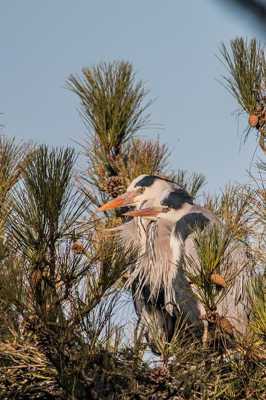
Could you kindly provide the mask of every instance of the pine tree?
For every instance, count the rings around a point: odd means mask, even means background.
[[[164,175],[186,188],[195,198],[206,181],[201,174],[190,174],[185,171],[172,172],[169,168],[169,149],[158,140],[149,140],[141,138],[141,131],[149,125],[150,117],[148,110],[152,103],[146,100],[148,94],[142,81],[137,81],[132,65],[126,62],[115,62],[84,69],[81,77],[71,75],[66,85],[79,97],[82,117],[88,132],[83,151],[87,161],[87,169],[77,177],[78,160],[73,149],[20,145],[2,135],[0,142],[0,193],[1,197],[0,220],[0,398],[7,399],[207,399],[225,399],[262,398],[265,388],[265,261],[265,190],[264,186],[265,162],[261,161],[253,187],[228,187],[221,196],[205,198],[205,205],[214,211],[223,223],[208,231],[196,232],[195,239],[201,263],[193,267],[188,273],[206,310],[206,317],[213,325],[224,345],[222,349],[209,340],[205,343],[191,338],[187,325],[181,320],[170,343],[159,336],[155,325],[150,327],[151,334],[162,355],[164,366],[157,368],[144,361],[145,339],[139,336],[125,342],[123,327],[114,322],[113,315],[118,312],[119,302],[125,290],[123,282],[137,255],[135,249],[125,251],[117,239],[106,233],[104,228],[120,224],[124,217],[118,213],[106,213],[105,217],[99,219],[95,212],[97,206],[125,191],[132,179],[141,174]],[[229,68],[230,77],[225,82],[259,133],[261,149],[265,150],[265,105],[264,92],[266,64],[262,49],[255,40],[249,42],[236,38],[229,51],[223,44],[222,53]],[[226,261],[228,249],[243,242],[248,242],[251,256],[262,271],[250,284],[248,291],[253,307],[248,336],[234,339],[234,347],[228,345],[232,337],[229,324],[214,312],[216,305],[226,294],[235,277]]]

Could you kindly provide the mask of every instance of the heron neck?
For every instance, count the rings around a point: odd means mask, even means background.
[[[172,222],[177,222],[179,220],[185,215],[189,213],[190,211],[194,206],[195,205],[186,202],[184,203],[183,203],[181,207],[175,210],[174,217],[174,221]]]

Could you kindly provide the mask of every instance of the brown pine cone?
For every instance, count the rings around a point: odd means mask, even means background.
[[[98,170],[98,175],[102,177],[102,178],[105,177],[106,173],[105,168],[104,169],[103,165],[99,165]]]
[[[152,369],[149,374],[150,379],[151,379],[156,382],[160,382],[165,381],[165,379],[169,376],[169,372],[167,368],[165,367],[157,367]]]
[[[113,177],[109,177],[107,181],[106,188],[107,193],[111,195],[114,198],[123,193],[125,189],[124,190],[123,180],[121,177],[117,176],[111,176]]]
[[[226,288],[224,287],[226,287],[226,283],[224,277],[219,274],[215,274],[215,273],[211,275],[210,278],[211,283],[212,283],[220,287]]]
[[[87,251],[86,250],[81,242],[75,241],[77,242],[74,242],[71,248],[72,251],[76,254],[83,254]]]
[[[42,276],[42,271],[38,269],[36,270],[34,270],[31,274],[31,283],[34,287],[38,285],[38,283],[42,280],[43,274]]]
[[[259,119],[258,115],[254,114],[250,114],[248,120],[249,125],[252,127],[256,127],[259,121]]]
[[[230,321],[224,317],[221,317],[218,321],[218,325],[223,332],[231,336],[234,336],[234,328]]]

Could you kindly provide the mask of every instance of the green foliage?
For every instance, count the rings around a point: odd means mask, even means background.
[[[21,268],[24,261],[12,253],[12,249],[10,245],[10,238],[7,231],[8,220],[9,216],[12,211],[12,207],[14,195],[14,188],[16,187],[24,168],[29,162],[32,152],[31,147],[21,144],[17,144],[14,138],[8,138],[2,135],[0,138],[0,203],[0,290],[0,337],[5,338],[11,337],[18,332],[18,325],[20,313],[19,306],[21,299],[25,296],[24,279]]]
[[[34,257],[43,257],[51,242],[55,242],[67,235],[71,235],[71,231],[75,222],[80,214],[80,210],[74,210],[78,200],[77,195],[72,192],[73,186],[71,182],[72,176],[71,176],[74,163],[74,153],[72,149],[60,150],[52,150],[50,153],[46,146],[42,146],[35,152],[26,168],[24,169],[21,184],[15,195],[14,212],[10,221],[12,233],[19,249],[26,251],[28,257],[34,262],[38,261]]]
[[[206,199],[205,207],[213,211],[217,217],[217,221],[203,230],[198,229],[193,235],[194,242],[196,246],[197,253],[187,257],[188,268],[185,273],[193,284],[195,294],[199,299],[205,310],[205,318],[208,323],[208,330],[211,329],[211,341],[206,332],[206,337],[211,343],[213,338],[221,338],[223,347],[235,345],[235,339],[239,332],[237,314],[232,316],[232,309],[228,311],[231,302],[236,306],[240,299],[248,304],[247,285],[250,278],[254,273],[254,268],[256,263],[252,247],[255,224],[252,208],[254,192],[248,187],[236,185],[238,186],[227,186],[222,195]]]
[[[163,175],[166,170],[167,163],[169,154],[166,146],[160,144],[158,140],[157,141],[138,139],[133,139],[123,147],[121,153],[111,161],[112,169],[114,170],[117,177],[114,178],[110,177],[106,174],[102,173],[99,180],[99,171],[101,174],[101,168],[99,164],[99,158],[94,165],[98,163],[96,171],[98,185],[100,190],[114,197],[119,194],[125,192],[127,188],[133,179],[142,174],[153,175]]]
[[[172,341],[167,341],[165,336],[163,332],[158,329],[156,316],[149,315],[149,320],[145,321],[145,325],[148,327],[149,335],[149,341],[159,354],[160,353],[164,366],[168,366],[172,357],[175,357],[180,363],[187,362],[188,358],[192,357],[191,353],[194,352],[196,347],[199,343],[193,338],[191,336],[190,330],[188,325],[187,316],[180,314],[177,318],[177,322],[175,327],[175,331],[171,340]],[[189,348],[191,351],[183,352],[184,348]]]
[[[254,186],[252,197],[250,204],[250,208],[252,213],[253,220],[253,224],[252,241],[254,243],[253,250],[258,264],[264,271],[266,266],[266,199],[265,180],[265,176],[266,166],[264,161],[260,160],[256,166],[256,174],[251,176]]]
[[[116,171],[124,178],[127,187],[133,179],[142,174],[153,175],[163,175],[167,167],[169,155],[169,151],[165,145],[160,144],[159,140],[146,140],[137,138],[139,139],[133,139],[123,150],[123,155],[117,158],[114,163]]]
[[[188,277],[197,289],[196,295],[198,296],[201,302],[205,306],[206,312],[211,312],[216,310],[218,304],[226,295],[230,287],[229,283],[233,278],[234,271],[232,271],[231,264],[228,253],[229,246],[232,247],[231,245],[232,237],[229,232],[218,225],[215,225],[203,231],[198,230],[194,239],[197,250],[198,258],[196,261],[193,257],[188,256],[188,262],[191,268],[186,271]],[[227,283],[226,288],[221,288],[211,281],[212,274],[217,274],[222,277]]]
[[[0,342],[0,391],[2,399],[30,399],[47,398],[46,395],[55,400],[63,400],[65,397],[63,391],[59,386],[57,382],[57,373],[55,368],[49,362],[43,353],[36,348],[34,344],[27,340],[21,340],[20,342],[13,340],[9,342]]]
[[[114,62],[109,64],[103,63],[98,65],[91,69],[89,68],[83,69],[83,79],[71,75],[68,81],[68,87],[79,96],[82,108],[82,116],[92,129],[93,133],[96,137],[99,144],[103,149],[103,154],[107,152],[110,157],[119,154],[120,146],[130,139],[138,130],[147,124],[149,117],[145,112],[150,103],[143,105],[143,101],[146,95],[146,91],[142,82],[135,83],[135,74],[134,76],[132,65],[126,62]]]
[[[265,349],[265,274],[263,269],[260,278],[255,279],[250,290],[252,309],[250,328],[247,336],[237,337],[232,351],[211,346],[192,336],[185,315],[180,319],[170,344],[162,337],[153,321],[150,321],[149,338],[160,351],[163,364],[158,366],[144,361],[147,346],[144,331],[125,341],[124,321],[114,322],[114,316],[121,315],[121,294],[125,293],[123,284],[138,256],[135,249],[125,249],[112,232],[106,232],[105,228],[115,227],[123,222],[123,217],[114,214],[102,220],[93,212],[96,205],[125,191],[132,179],[141,174],[166,176],[185,188],[193,197],[197,196],[206,179],[200,174],[190,174],[182,170],[171,173],[168,169],[169,149],[158,141],[142,139],[136,135],[148,122],[147,108],[150,103],[144,104],[146,91],[142,82],[136,82],[131,63],[116,62],[85,69],[81,78],[70,75],[67,86],[79,97],[83,118],[90,128],[90,134],[84,149],[89,169],[80,178],[74,175],[76,158],[74,150],[41,146],[31,147],[17,144],[14,139],[0,138],[0,373],[0,397],[8,399],[125,399],[200,399],[241,400],[245,398],[261,399],[265,390],[264,355]],[[187,259],[189,266],[187,273],[193,290],[205,308],[207,321],[216,314],[216,309],[227,295],[242,266],[234,264],[234,252],[241,246],[250,243],[248,248],[261,267],[265,268],[265,187],[257,181],[256,191],[246,187],[228,187],[220,197],[206,199],[206,206],[215,212],[221,223],[194,234],[199,260]],[[232,43],[232,57],[223,46],[223,53],[233,79],[225,81],[246,112],[256,107],[265,74],[265,62],[262,66],[262,51],[253,40],[249,45],[240,38]],[[225,322],[219,314],[216,323],[221,325]],[[265,166],[263,161],[259,169],[262,177]],[[217,276],[223,284],[217,286]]]
[[[223,43],[220,50],[221,58],[228,70],[229,77],[224,76],[225,86],[236,99],[242,109],[250,115],[249,120],[249,126],[246,130],[245,135],[245,140],[250,132],[251,128],[256,128],[259,135],[259,144],[264,153],[266,150],[265,142],[266,132],[266,83],[266,60],[263,48],[255,39],[248,41],[241,38],[236,38],[230,42],[230,47],[229,51]]]
[[[259,101],[263,98],[265,87],[265,59],[263,50],[256,40],[257,39],[253,39],[249,42],[241,37],[230,41],[230,51],[227,50],[226,46],[222,43],[221,50],[221,55],[231,77],[224,77],[226,86],[234,97],[235,97],[245,112],[250,113],[255,111]]]
[[[253,220],[251,210],[251,206],[253,199],[253,193],[252,189],[246,186],[236,185],[227,185],[221,195],[217,195],[210,198],[206,197],[204,204],[205,207],[213,211],[215,214],[223,223],[235,238],[241,240],[245,240],[251,232],[253,227]]]
[[[24,261],[23,258],[17,257],[13,254],[11,254],[1,263],[0,276],[1,283],[0,286],[0,338],[5,339],[19,335],[20,325],[20,321],[22,310],[21,304],[27,300],[27,293],[25,281],[25,276],[23,272]]]
[[[265,275],[260,275],[252,279],[250,283],[250,293],[252,305],[252,321],[250,326],[252,330],[262,342],[262,343],[266,341],[266,279]]]
[[[170,175],[170,178],[175,182],[185,189],[186,189],[189,194],[194,198],[198,195],[199,192],[205,184],[206,183],[206,179],[204,175],[200,173],[188,173],[187,171],[179,169],[176,175],[175,173],[174,173]]]
[[[28,162],[32,153],[30,147],[22,144],[16,144],[14,138],[8,138],[2,135],[0,138],[0,207],[0,235],[2,236],[4,227],[6,223],[7,218],[11,208],[11,202],[13,193],[13,189],[20,177],[24,167]]]

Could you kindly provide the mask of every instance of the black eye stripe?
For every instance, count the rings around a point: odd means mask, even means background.
[[[152,185],[157,178],[158,180],[158,177],[152,176],[145,176],[145,177],[140,180],[140,181],[135,184],[135,187],[148,187]]]
[[[190,195],[186,192],[182,190],[178,191],[170,192],[168,195],[168,196],[161,200],[160,204],[164,206],[166,206],[170,208],[174,208],[177,209],[181,207],[184,202],[187,202],[192,204],[192,199]]]

